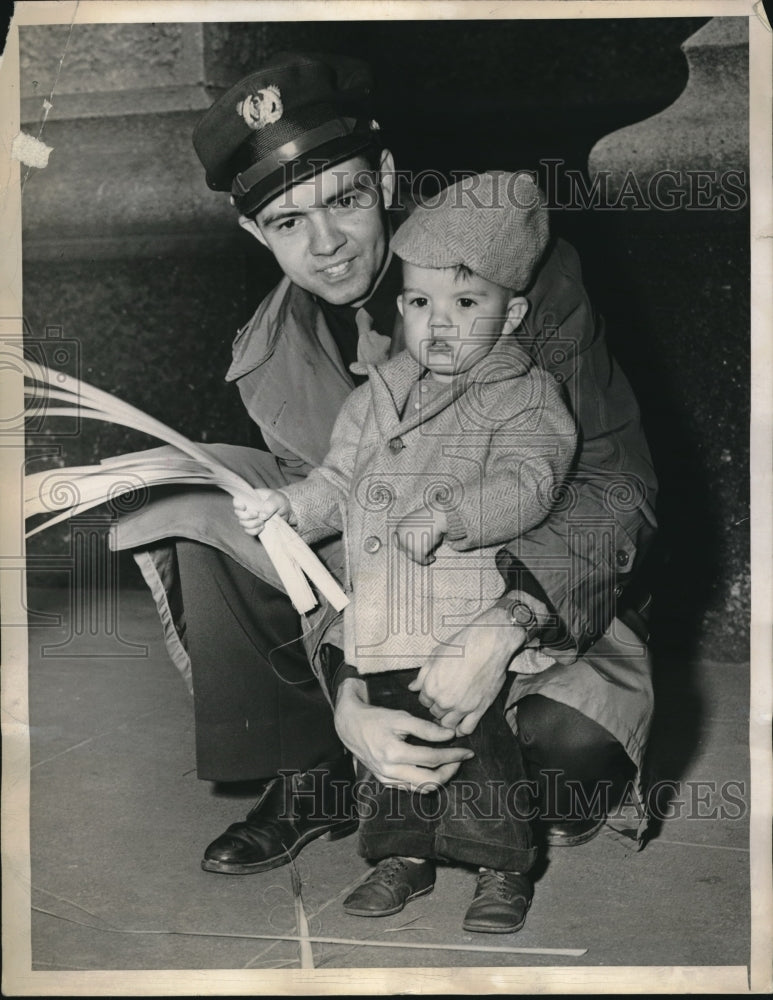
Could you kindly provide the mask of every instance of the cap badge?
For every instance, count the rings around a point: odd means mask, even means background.
[[[279,89],[276,85],[270,85],[252,95],[249,95],[237,103],[236,110],[241,115],[248,127],[254,130],[259,130],[279,120],[283,113],[283,106]]]

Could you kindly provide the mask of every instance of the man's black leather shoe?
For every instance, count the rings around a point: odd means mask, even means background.
[[[592,818],[583,820],[559,822],[548,825],[545,830],[545,842],[550,846],[577,846],[586,843],[594,838],[600,833],[605,821],[604,818]]]
[[[517,873],[483,869],[479,874],[474,898],[465,915],[462,928],[467,931],[483,933],[512,933],[521,929],[524,925],[533,894],[531,883],[528,877]]]
[[[268,782],[261,796],[243,821],[231,824],[226,831],[207,847],[201,866],[206,871],[231,874],[259,873],[284,865],[294,858],[307,843],[320,836],[332,841],[351,834],[358,826],[353,793],[354,772],[350,755],[346,755],[334,761],[322,763],[304,773],[293,773],[278,777]]]
[[[350,914],[367,917],[382,917],[400,912],[408,901],[431,892],[435,883],[435,864],[431,861],[414,862],[404,860],[399,857],[390,857],[379,862],[373,872],[343,901],[343,909]]]

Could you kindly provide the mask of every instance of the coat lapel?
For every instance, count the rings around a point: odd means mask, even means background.
[[[413,386],[425,371],[406,350],[383,365],[368,367],[376,421],[382,435],[387,438],[406,433],[435,417],[454,403],[460,396],[475,389],[476,384],[508,380],[526,372],[532,364],[527,352],[509,335],[501,338],[490,353],[468,372],[432,395],[420,410],[410,412],[400,418]]]
[[[379,431],[384,438],[392,438],[402,430],[400,416],[412,387],[421,375],[422,367],[405,351],[379,367],[368,366],[369,383],[371,387],[374,415]]]

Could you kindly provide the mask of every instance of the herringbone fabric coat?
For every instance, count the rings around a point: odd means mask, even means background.
[[[415,667],[504,593],[504,583],[495,561],[497,549],[544,519],[570,466],[576,447],[575,427],[553,378],[535,365],[511,337],[502,337],[490,354],[451,385],[432,384],[426,394],[417,392],[424,369],[406,352],[369,371],[369,380],[346,400],[335,425],[328,456],[304,481],[285,488],[299,530],[306,541],[317,541],[343,531],[346,556],[346,583],[353,600],[344,613],[345,655],[363,674]],[[414,563],[394,542],[394,528],[406,515],[427,510],[436,503],[446,511],[449,531],[429,566]],[[459,655],[459,648],[448,644],[448,656]]]

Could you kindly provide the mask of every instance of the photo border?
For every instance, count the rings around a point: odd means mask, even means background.
[[[7,154],[20,129],[18,27],[32,24],[251,21],[525,18],[535,19],[747,16],[750,26],[750,120],[752,367],[751,469],[752,587],[750,744],[751,764],[751,950],[748,966],[441,968],[281,970],[142,970],[75,972],[32,971],[30,934],[29,735],[23,522],[18,483],[24,459],[22,356],[0,368],[0,428],[0,482],[6,484],[0,528],[0,605],[3,610],[2,643],[3,656],[2,725],[3,993],[14,996],[110,995],[379,994],[405,992],[408,975],[411,993],[767,993],[772,988],[773,920],[773,862],[771,858],[771,791],[773,784],[771,734],[773,639],[771,572],[773,565],[773,337],[773,218],[771,134],[771,31],[762,4],[732,0],[506,0],[493,6],[477,0],[450,3],[443,0],[304,0],[290,4],[277,0],[193,0],[187,3],[135,0],[17,3],[0,70],[0,92],[3,101],[0,229],[5,235],[0,261],[0,333],[10,338],[22,336],[20,163]]]

